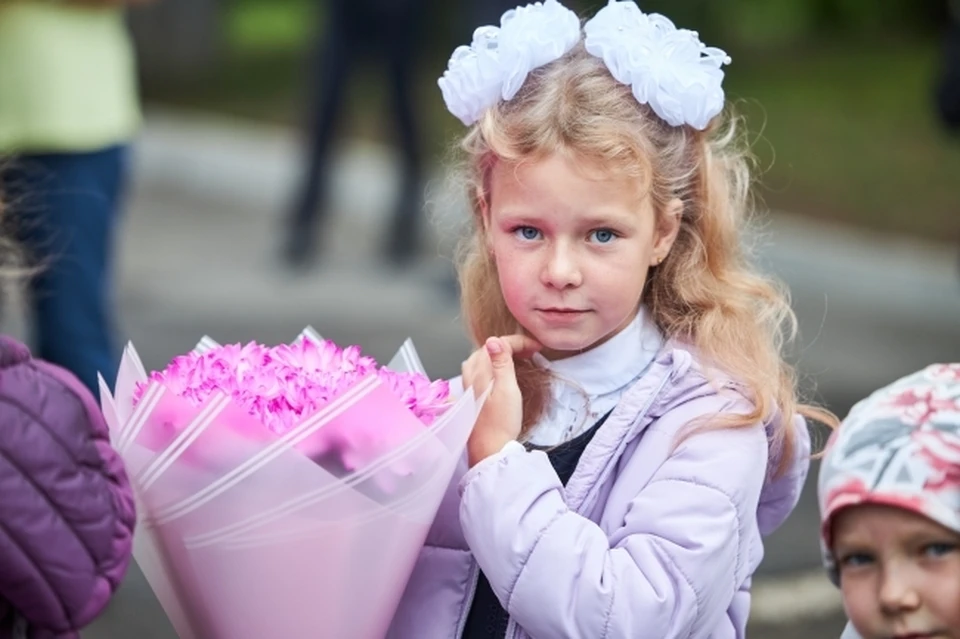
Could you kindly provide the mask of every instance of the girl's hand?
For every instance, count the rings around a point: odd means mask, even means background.
[[[464,388],[473,388],[475,392],[482,392],[493,382],[493,387],[481,411],[467,444],[468,460],[470,467],[489,456],[500,451],[507,442],[514,440],[520,435],[522,423],[522,399],[515,372],[513,357],[529,357],[541,349],[541,345],[531,338],[520,334],[501,337],[491,337],[462,364],[462,371]]]

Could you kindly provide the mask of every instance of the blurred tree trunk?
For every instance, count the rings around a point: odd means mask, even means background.
[[[204,76],[215,70],[221,59],[222,51],[222,13],[220,0],[160,0],[152,4],[130,10],[129,21],[137,49],[141,72],[146,83],[188,80]]]

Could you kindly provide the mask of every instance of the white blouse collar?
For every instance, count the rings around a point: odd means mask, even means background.
[[[533,357],[536,363],[551,371],[558,380],[573,383],[591,398],[622,389],[640,376],[656,356],[663,344],[663,335],[645,308],[641,307],[637,315],[625,328],[605,342],[587,351],[559,360],[551,361],[538,354]]]

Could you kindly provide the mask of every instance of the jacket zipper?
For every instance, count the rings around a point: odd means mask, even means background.
[[[639,414],[644,416],[648,412],[655,398],[659,396],[670,377],[668,373],[662,381],[655,391],[650,396],[645,404]],[[575,512],[582,515],[582,506],[590,501],[589,499],[594,491],[610,473],[604,472],[594,483],[593,487],[584,498]],[[518,625],[514,619],[510,617],[508,623],[505,639],[519,639],[520,634]],[[622,452],[622,446],[618,448],[617,455]],[[476,580],[473,587],[476,588]]]
[[[461,619],[458,627],[456,637],[461,638],[467,618],[466,612],[472,604],[478,582],[478,575],[479,571],[478,564],[474,560],[471,570],[472,587],[468,600],[468,604],[461,615]],[[646,415],[655,399],[659,396],[670,377],[669,372],[650,396],[638,415]],[[510,616],[504,639],[519,639],[519,628],[517,622]],[[582,506],[589,502],[589,498],[595,490],[610,473],[605,471],[596,481],[575,512],[581,514]],[[616,453],[617,457],[622,452],[623,447],[621,444]]]
[[[593,495],[607,478],[612,471],[613,464],[607,464],[607,466],[595,480],[589,491],[584,496],[577,508],[575,512],[582,514],[583,505],[589,502]],[[669,372],[657,387],[655,391],[651,393],[646,402],[636,416],[646,416],[655,400],[660,394],[670,378]],[[626,436],[618,446],[613,456],[618,459],[626,445]]]

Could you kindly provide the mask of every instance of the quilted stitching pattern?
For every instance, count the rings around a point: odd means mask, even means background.
[[[130,560],[135,519],[133,495],[120,459],[109,445],[107,428],[95,401],[77,379],[62,369],[33,359],[22,345],[0,335],[0,596],[25,618],[38,636],[79,637],[78,631],[101,612],[120,583]]]

